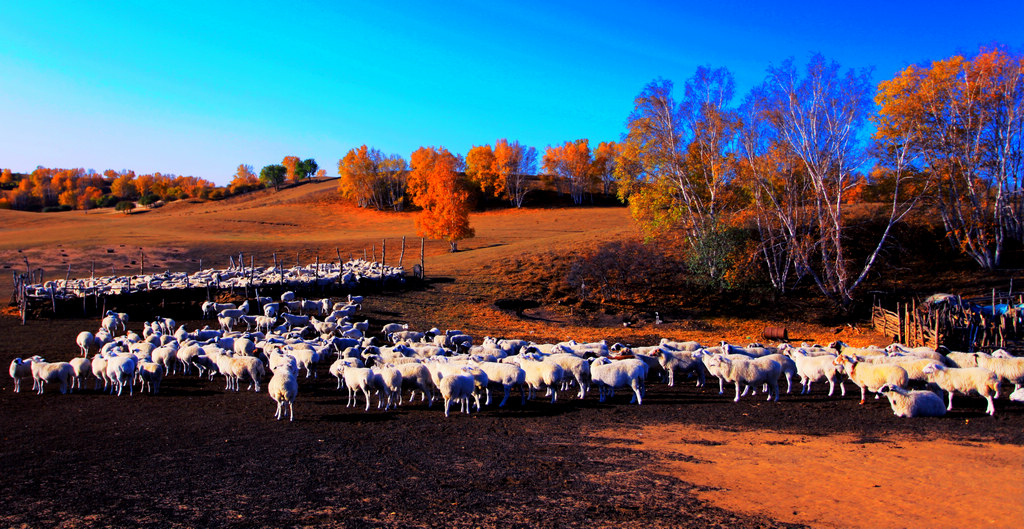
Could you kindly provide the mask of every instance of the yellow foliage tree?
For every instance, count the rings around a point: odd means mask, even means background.
[[[229,185],[229,192],[233,194],[240,193],[258,188],[260,184],[258,177],[254,172],[253,166],[246,164],[240,164],[237,168],[234,176]]]

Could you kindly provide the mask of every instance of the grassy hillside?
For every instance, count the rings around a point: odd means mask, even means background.
[[[670,261],[648,264],[642,249],[588,275],[621,285],[601,291],[592,279],[582,285],[568,280],[603,243],[636,239],[638,233],[626,209],[621,207],[548,207],[517,210],[499,209],[471,214],[477,237],[460,242],[460,252],[451,254],[443,241],[426,241],[426,270],[431,281],[427,290],[389,298],[380,311],[433,326],[472,329],[482,334],[528,335],[554,337],[642,339],[664,334],[702,336],[706,339],[756,340],[765,326],[785,325],[810,340],[883,340],[858,327],[864,312],[848,316],[835,311],[807,280],[787,297],[779,298],[757,285],[730,291],[709,291],[687,283],[683,265]],[[0,210],[0,264],[6,273],[0,275],[0,287],[10,295],[12,270],[43,267],[47,278],[64,277],[70,264],[72,276],[87,276],[94,265],[98,274],[138,274],[143,253],[146,271],[184,270],[227,265],[229,255],[253,255],[259,265],[272,265],[274,252],[283,262],[329,260],[374,251],[379,261],[382,240],[386,239],[388,264],[397,264],[402,236],[408,237],[404,263],[408,267],[419,260],[419,238],[415,236],[414,213],[367,211],[340,202],[333,179],[276,191],[266,190],[214,202],[178,202],[126,215],[109,210],[77,211],[45,214]],[[939,291],[983,291],[994,286],[1004,290],[1016,271],[985,274],[944,246],[939,236],[919,228],[901,233],[899,243],[891,247],[863,290],[863,307],[871,303],[872,291],[898,291],[902,296]],[[655,325],[655,311],[664,323]]]

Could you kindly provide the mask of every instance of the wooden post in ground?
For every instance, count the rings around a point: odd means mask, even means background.
[[[421,237],[421,241],[420,264],[420,280],[425,279],[425,261],[424,257],[425,253],[425,238]]]
[[[382,256],[381,260],[382,270],[384,265],[386,265],[386,238],[382,238]]]
[[[91,270],[90,279],[93,280],[94,280],[95,276],[95,260],[93,259],[91,263]]]
[[[371,246],[371,252],[372,262],[376,262],[376,255],[375,244],[374,244],[372,245]]]
[[[69,263],[68,269],[66,275],[65,282],[63,290],[63,297],[65,297],[66,299],[67,294],[68,284],[70,276],[71,270],[72,265]]]
[[[144,270],[144,251],[140,246],[140,276],[144,276],[145,275]]]
[[[404,235],[402,238],[401,254],[400,252],[399,264],[398,265],[400,269],[403,265],[403,262],[405,250],[406,237]]]
[[[27,286],[25,283],[29,276],[25,276],[25,277],[20,283],[20,297],[19,308],[21,315],[21,323],[23,326],[26,325],[27,313]],[[27,258],[26,261],[27,264]]]

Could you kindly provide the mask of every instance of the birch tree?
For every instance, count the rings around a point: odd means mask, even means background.
[[[919,170],[928,170],[936,189],[933,194],[949,241],[987,270],[999,267],[1007,238],[1024,240],[1024,195],[1021,178],[1024,113],[1024,58],[998,49],[982,52],[971,60],[958,56],[934,62],[928,67],[910,66],[893,79],[881,82],[876,100],[880,106],[876,138],[881,142],[903,146],[908,164]]]

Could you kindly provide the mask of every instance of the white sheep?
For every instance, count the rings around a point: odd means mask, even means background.
[[[94,384],[94,390],[98,390],[101,380],[103,384],[103,390],[106,391],[111,383],[110,379],[107,376],[106,371],[107,357],[102,354],[95,354],[91,362],[92,373],[96,380]]]
[[[382,406],[385,411],[396,405],[401,396],[402,384],[402,375],[400,371],[392,367],[379,367],[375,366],[371,368],[370,382],[372,386],[378,393],[379,398],[378,405],[379,410]]]
[[[154,362],[139,362],[137,369],[137,374],[142,383],[142,391],[144,392],[148,386],[151,394],[158,394],[165,372],[165,368],[163,364]]]
[[[708,367],[721,367],[721,373],[726,382],[734,382],[736,390],[735,402],[739,401],[741,394],[741,386],[751,386],[759,384],[768,384],[768,400],[777,401],[779,396],[778,381],[782,372],[782,366],[776,361],[769,358],[744,358],[740,355],[715,354],[708,361]]]
[[[42,357],[37,355],[26,360],[19,358],[15,358],[11,363],[9,369],[9,374],[14,382],[14,392],[20,392],[21,383],[21,379],[26,378],[33,378],[32,369],[31,365],[35,362],[40,362],[44,361]],[[34,382],[33,390],[37,389]]]
[[[947,364],[948,367],[957,367],[961,368],[978,367],[978,353],[958,352],[950,352],[946,354]]]
[[[697,376],[697,387],[703,387],[705,380],[705,370],[699,356],[694,356],[693,351],[675,350],[663,344],[658,346],[650,355],[657,359],[668,376],[668,386],[674,386],[675,374],[677,371],[683,374],[695,373]]]
[[[90,360],[87,358],[76,357],[69,361],[73,369],[74,373],[72,380],[72,388],[78,387],[79,389],[83,389],[83,380],[91,374],[92,374],[92,368]]]
[[[887,364],[869,364],[862,362],[859,356],[848,356],[843,354],[833,360],[833,364],[842,369],[847,375],[849,379],[861,389],[861,397],[860,404],[864,404],[866,397],[866,391],[870,390],[876,394],[877,399],[880,388],[887,385],[906,389],[909,378],[906,370],[897,365]]]
[[[65,394],[70,391],[70,383],[74,376],[74,370],[70,363],[64,362],[49,363],[44,361],[33,361],[31,364],[31,372],[35,383],[34,387],[37,388],[37,394],[43,394],[44,390],[44,386],[46,382],[60,382],[60,394]]]
[[[343,375],[348,393],[348,399],[346,407],[354,407],[357,403],[357,396],[358,392],[362,392],[366,401],[366,411],[369,411],[370,401],[370,397],[369,393],[372,385],[371,378],[371,370],[368,368],[352,367],[345,367]]]
[[[520,367],[525,371],[525,381],[529,389],[528,398],[533,398],[536,391],[544,387],[551,396],[551,403],[557,402],[557,386],[561,381],[564,375],[564,371],[562,367],[555,363],[523,357],[520,360]]]
[[[391,323],[383,326],[381,334],[385,336],[389,336],[394,333],[408,330],[409,326],[408,324]]]
[[[708,374],[717,378],[719,382],[719,395],[724,394],[725,375],[727,368],[724,363],[718,362],[711,364],[710,359],[717,354],[722,354],[723,349],[718,346],[714,347],[701,349],[693,353],[694,356],[700,358]],[[735,358],[748,359],[751,358],[746,355],[735,355]]]
[[[521,397],[521,405],[525,405],[526,399],[526,392],[524,389],[526,377],[525,371],[518,365],[494,362],[479,362],[474,364],[486,373],[490,383],[502,385],[504,394],[503,398],[499,404],[499,407],[503,407],[510,396],[513,387],[518,387]],[[486,393],[486,400],[485,404],[490,405],[490,394],[489,389]]]
[[[563,369],[562,390],[567,390],[571,382],[574,380],[579,387],[577,397],[583,400],[591,383],[590,364],[582,358],[573,354],[563,353],[559,353],[548,356],[546,360],[560,365]]]
[[[287,325],[288,330],[291,330],[295,327],[304,327],[308,325],[310,321],[310,317],[303,315],[295,315],[287,313],[282,313],[280,316],[284,319]]]
[[[827,355],[811,356],[802,348],[788,349],[787,353],[796,365],[802,388],[801,394],[809,393],[813,382],[825,381],[829,383],[828,397],[833,396],[835,387],[838,383],[841,391],[841,395],[845,397],[845,387],[838,368],[833,363],[835,356]]]
[[[940,396],[930,391],[908,391],[901,388],[885,385],[880,390],[888,399],[895,416],[900,417],[935,417],[944,416],[947,410]]]
[[[927,382],[927,374],[924,373],[924,368],[930,365],[945,365],[942,361],[925,358],[917,358],[909,357],[909,360],[900,360],[894,363],[907,370],[908,377],[908,381]]]
[[[138,358],[133,355],[124,353],[119,354],[113,352],[108,355],[106,366],[106,378],[112,383],[111,392],[117,389],[117,395],[121,396],[125,386],[129,387],[130,395],[133,395],[133,383],[138,363]]]
[[[197,344],[191,343],[176,350],[175,355],[178,362],[182,367],[182,373],[187,375],[190,371],[190,367],[196,367],[197,371],[201,374],[199,367],[195,365],[194,360],[199,355],[205,354],[205,351]]]
[[[282,364],[273,371],[273,375],[268,384],[268,392],[270,396],[277,404],[275,418],[279,421],[283,416],[286,407],[289,417],[289,421],[294,421],[294,412],[293,405],[298,392],[298,385],[296,377],[296,372],[290,365]]]
[[[987,369],[993,372],[999,377],[1000,381],[1005,381],[1014,384],[1014,390],[1020,389],[1024,383],[1024,357],[1000,357],[979,355],[977,359],[979,367]],[[995,396],[998,398],[998,390]]]
[[[235,381],[234,391],[239,391],[239,383],[243,380],[249,380],[251,385],[246,389],[251,389],[256,392],[260,392],[260,384],[262,379],[265,374],[265,369],[263,364],[258,358],[247,356],[231,357],[230,367],[230,371]]]
[[[83,331],[76,336],[76,342],[83,357],[87,357],[90,351],[90,349],[96,345],[95,337],[91,332]]]
[[[645,389],[645,381],[648,371],[648,365],[639,359],[610,360],[606,357],[598,357],[591,362],[591,383],[599,388],[599,402],[604,402],[605,398],[614,395],[615,388],[630,387],[635,395],[630,402],[641,405]]]
[[[967,395],[973,390],[986,399],[987,403],[986,413],[993,416],[995,411],[993,399],[993,395],[998,394],[999,379],[997,375],[991,371],[980,367],[970,368],[948,368],[937,365],[933,365],[924,368],[929,382],[935,384],[948,393],[948,401],[947,411],[952,410],[954,391]]]
[[[438,389],[444,401],[445,418],[449,416],[450,403],[454,401],[461,403],[461,408],[466,414],[470,413],[470,398],[474,395],[475,387],[474,377],[468,373],[449,372],[449,373],[438,372]]]
[[[341,357],[336,360],[329,368],[329,373],[336,378],[337,382],[336,389],[340,390],[344,374],[344,369],[347,367],[364,367],[362,362],[359,358]],[[288,357],[285,355],[277,355],[289,358],[294,359],[293,357]],[[272,362],[271,370],[274,370],[273,360]]]
[[[1009,396],[1009,400],[1019,402],[1024,402],[1024,388],[1013,391]]]
[[[434,386],[431,381],[431,376],[426,366],[412,359],[408,362],[400,363],[393,365],[399,371],[402,377],[402,385],[403,389],[408,388],[411,390],[410,397],[410,403],[413,399],[417,390],[421,393],[421,402],[428,401],[428,407],[431,406],[434,398],[433,391]],[[402,396],[400,392],[398,402],[402,404]]]

